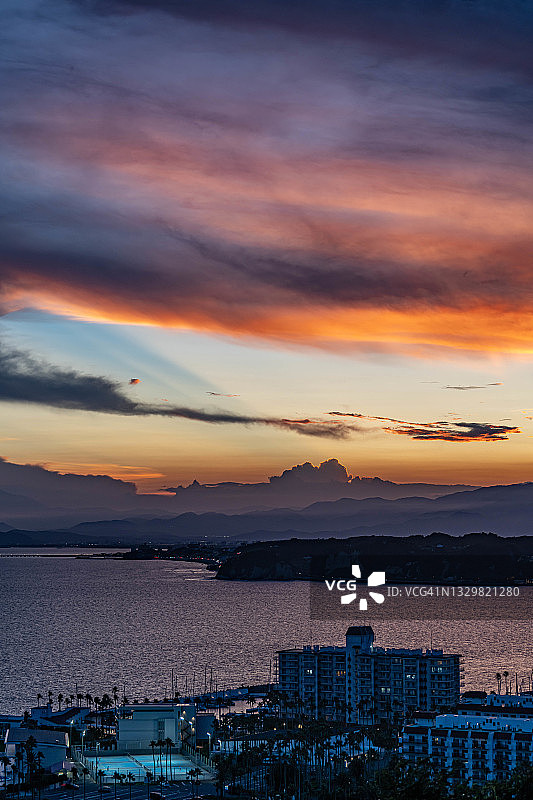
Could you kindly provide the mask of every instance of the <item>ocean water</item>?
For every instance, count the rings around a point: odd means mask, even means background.
[[[131,699],[160,698],[171,692],[171,671],[179,689],[204,689],[204,681],[218,688],[269,681],[276,649],[309,644],[343,644],[347,624],[343,619],[311,620],[309,584],[298,582],[219,582],[202,565],[164,561],[89,560],[51,557],[6,557],[6,550],[0,552],[0,713],[18,712],[36,703],[38,692],[46,697],[49,690],[67,696],[77,691],[99,696],[117,686]],[[515,673],[524,686],[530,681],[533,667],[533,624],[531,616],[517,620],[368,619],[376,632],[376,645],[400,647],[437,647],[464,654],[465,688],[496,689],[495,673],[507,670],[515,683]],[[533,587],[524,590],[533,610]]]

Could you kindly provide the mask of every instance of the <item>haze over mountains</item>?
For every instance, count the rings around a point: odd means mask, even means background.
[[[532,534],[533,483],[488,487],[437,486],[428,484],[396,484],[376,478],[353,477],[333,458],[317,467],[308,463],[296,466],[264,483],[202,485],[196,482],[187,487],[175,487],[166,495],[137,495],[135,485],[103,476],[60,475],[35,465],[18,465],[0,461],[0,544],[57,544],[61,543],[134,544],[149,541],[165,544],[185,540],[222,537],[234,540],[253,540],[365,535],[394,535],[428,534],[438,531],[456,535],[477,531],[491,531],[504,536]]]
[[[166,489],[167,495],[137,494],[135,484],[105,476],[62,474],[37,465],[19,465],[0,459],[0,522],[9,527],[42,528],[44,523],[55,526],[69,527],[80,522],[111,519],[142,515],[174,516],[186,512],[218,512],[233,513],[280,508],[298,509],[318,501],[333,501],[345,497],[359,499],[378,496],[391,499],[414,495],[434,497],[454,491],[474,487],[422,484],[397,484],[377,478],[361,478],[349,475],[345,467],[334,458],[316,467],[308,462],[291,468],[263,483],[249,484],[231,482],[207,485],[198,483]]]

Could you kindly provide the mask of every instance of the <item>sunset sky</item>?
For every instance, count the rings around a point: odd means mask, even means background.
[[[260,480],[295,463],[337,457],[352,473],[405,481],[505,483],[533,480],[533,56],[533,13],[528,2],[485,0],[293,0],[176,1],[150,0],[2,0],[0,277],[0,346],[1,456],[17,463],[38,463],[60,471],[107,474],[135,481],[144,492],[191,481]]]

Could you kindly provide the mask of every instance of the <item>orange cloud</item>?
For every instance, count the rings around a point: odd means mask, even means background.
[[[50,31],[49,52],[57,64],[44,81],[34,81],[38,68],[17,71],[8,104],[11,124],[1,133],[13,160],[6,184],[5,244],[0,253],[4,310],[32,306],[93,320],[172,326],[298,345],[408,353],[419,357],[460,352],[530,354],[533,348],[531,270],[533,200],[530,138],[522,85],[510,77],[455,65],[406,60],[401,70],[368,40],[349,50],[310,39],[291,48],[291,59],[275,59],[280,75],[271,83],[271,43],[252,49],[236,30],[221,38],[203,26],[188,28],[169,17],[147,17],[145,46],[137,69],[124,68],[116,52],[131,53],[131,31],[125,21],[115,47],[103,36],[92,36],[98,47],[90,54],[78,37],[85,24],[104,25],[98,15],[75,10],[85,22]],[[77,64],[63,63],[58,43],[71,36]],[[206,80],[204,60],[197,57],[206,51],[220,67]]]

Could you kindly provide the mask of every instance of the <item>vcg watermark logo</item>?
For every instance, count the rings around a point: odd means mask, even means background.
[[[338,580],[334,579],[330,580],[326,579],[325,583],[329,592],[337,590],[341,593],[340,601],[343,606],[354,602],[357,598],[357,593],[358,589],[357,580],[361,578],[361,570],[359,565],[352,565],[351,570],[353,578],[348,580],[342,579]],[[385,571],[373,571],[368,577],[366,583],[362,584],[360,594],[364,595],[359,598],[359,610],[364,611],[368,610],[368,601],[367,596],[378,604],[384,603],[385,597],[381,592],[376,592],[371,590],[372,588],[382,586],[386,583]]]

